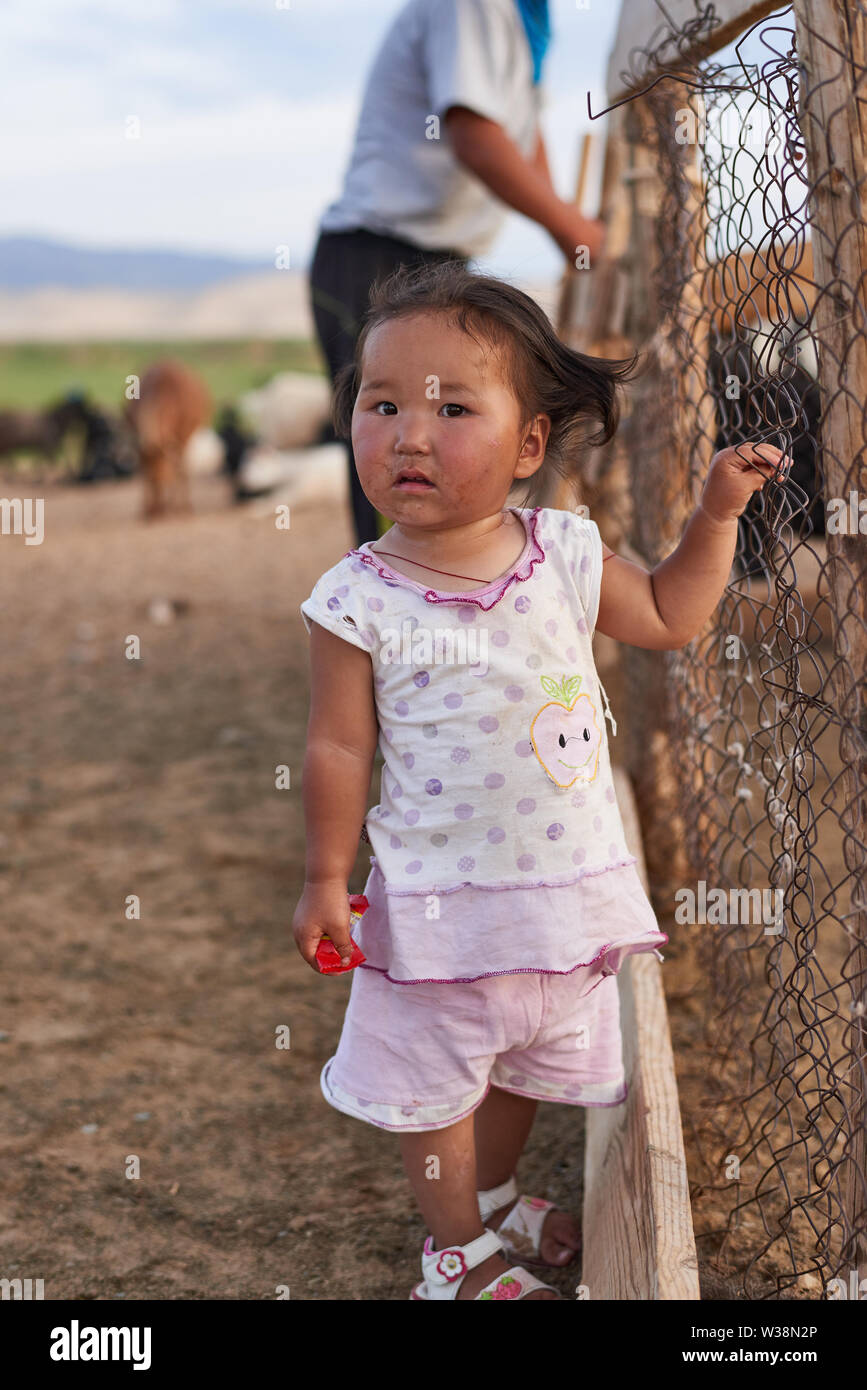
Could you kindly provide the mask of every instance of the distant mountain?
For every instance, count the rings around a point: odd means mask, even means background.
[[[107,288],[133,290],[195,291],[237,277],[274,269],[273,262],[216,255],[143,249],[107,249],[83,247],[34,237],[0,237],[0,290],[27,290],[46,287],[80,289]]]

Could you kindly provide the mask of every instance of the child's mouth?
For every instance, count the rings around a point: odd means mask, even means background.
[[[424,492],[435,489],[435,485],[419,474],[410,473],[400,475],[393,486],[401,491],[410,492]]]

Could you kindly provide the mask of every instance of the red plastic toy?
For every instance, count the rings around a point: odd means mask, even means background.
[[[344,965],[336,948],[328,935],[323,935],[316,951],[316,961],[321,973],[329,974],[346,973],[367,959],[353,940],[352,951],[348,963]],[[350,912],[350,931],[355,927],[368,907],[368,901],[363,894],[353,894],[348,897]]]

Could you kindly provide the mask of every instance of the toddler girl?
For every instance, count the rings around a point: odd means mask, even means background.
[[[323,933],[347,960],[350,951],[348,882],[363,821],[373,852],[365,892],[370,905],[354,935],[367,960],[355,970],[339,1047],[321,1071],[322,1094],[337,1109],[399,1135],[406,1171],[428,1229],[414,1299],[556,1298],[558,1293],[524,1267],[563,1266],[580,1250],[580,1228],[572,1216],[518,1190],[514,1174],[540,1099],[576,1105],[616,1105],[625,1099],[616,974],[627,956],[665,943],[627,847],[612,781],[605,717],[614,725],[590,645],[594,628],[633,646],[666,650],[685,646],[715,609],[729,579],[740,515],[752,493],[789,461],[773,446],[742,445],[714,455],[700,501],[676,550],[650,573],[607,549],[594,522],[570,511],[507,504],[516,482],[568,470],[586,420],[600,422],[593,444],[608,441],[617,427],[619,386],[636,364],[592,358],[564,347],[536,302],[510,285],[450,263],[397,274],[374,289],[353,365],[337,381],[334,411],[338,433],[350,433],[361,486],[375,508],[394,523],[382,538],[350,551],[321,577],[301,609],[311,640],[311,708],[302,782],[307,836],[306,882],[292,922],[298,949],[311,968]],[[366,809],[376,746],[383,758],[380,804]]]

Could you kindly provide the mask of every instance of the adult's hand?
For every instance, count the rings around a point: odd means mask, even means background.
[[[602,253],[606,235],[606,226],[602,220],[585,218],[574,205],[563,203],[563,218],[550,229],[555,240],[570,264],[574,266],[581,247],[587,246],[590,268],[596,265]]]

